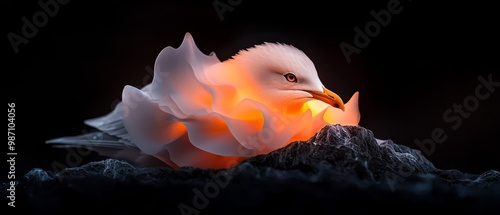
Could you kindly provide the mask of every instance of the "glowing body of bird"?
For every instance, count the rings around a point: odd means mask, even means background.
[[[360,119],[357,91],[345,105],[337,95],[323,87],[313,63],[303,52],[293,46],[273,43],[265,43],[239,52],[230,59],[220,62],[214,53],[207,55],[198,50],[191,36],[188,32],[182,43],[177,49],[170,47],[163,49],[157,57],[154,68],[154,77],[152,83],[141,89],[125,85],[122,95],[122,102],[117,105],[114,111],[105,116],[85,121],[86,124],[117,138],[111,145],[101,140],[102,146],[118,146],[115,142],[121,143],[124,147],[137,148],[143,153],[153,156],[174,167],[189,166],[204,168],[228,168],[251,156],[270,152],[297,140],[307,140],[327,124],[357,125]],[[49,141],[53,143],[61,143],[69,140],[63,138]]]

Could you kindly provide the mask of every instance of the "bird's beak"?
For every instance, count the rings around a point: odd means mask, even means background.
[[[323,92],[313,91],[306,91],[312,94],[313,98],[324,102],[336,108],[338,108],[342,110],[343,111],[345,111],[344,103],[340,97],[336,94],[329,90],[324,87],[323,88]]]

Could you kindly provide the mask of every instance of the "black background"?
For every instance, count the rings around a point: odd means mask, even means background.
[[[28,43],[19,45],[19,51],[16,55],[6,35],[11,32],[21,35],[22,17],[32,18],[35,13],[41,10],[36,1],[2,1],[2,51],[3,97],[9,102],[16,102],[16,124],[17,178],[36,166],[50,170],[54,161],[65,166],[74,166],[102,158],[94,154],[67,159],[68,151],[44,146],[44,140],[62,136],[76,135],[92,130],[83,124],[83,120],[103,115],[111,111],[118,100],[125,85],[142,87],[152,79],[145,67],[153,67],[156,56],[166,46],[179,47],[185,32],[190,32],[200,50],[207,54],[214,51],[221,60],[225,60],[241,49],[265,42],[280,42],[293,45],[301,49],[313,60],[323,83],[346,100],[356,91],[360,91],[361,126],[372,130],[378,139],[391,139],[397,143],[419,149],[414,140],[430,138],[432,129],[442,128],[448,137],[446,141],[436,145],[435,152],[427,156],[439,169],[456,169],[470,173],[481,173],[490,169],[500,170],[499,126],[500,90],[492,93],[456,130],[442,119],[443,114],[456,103],[461,105],[465,98],[472,95],[479,84],[477,77],[492,74],[493,80],[499,81],[497,43],[498,13],[493,5],[478,1],[465,3],[453,1],[442,2],[414,0],[401,0],[402,12],[392,16],[391,22],[380,31],[360,53],[352,55],[352,62],[348,64],[339,47],[340,42],[353,43],[355,25],[364,30],[364,25],[373,19],[369,11],[386,9],[388,1],[291,1],[273,2],[244,0],[224,13],[221,21],[211,1],[114,1],[72,1],[59,7],[58,13],[48,21]]]

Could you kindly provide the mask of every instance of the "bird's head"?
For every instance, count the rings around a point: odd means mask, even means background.
[[[276,43],[265,43],[245,50],[241,50],[228,61],[235,68],[231,69],[238,80],[238,89],[248,95],[252,95],[253,99],[260,101],[273,107],[283,107],[295,104],[299,106],[312,99],[317,99],[329,104],[334,107],[344,110],[344,104],[341,98],[336,94],[324,87],[319,77],[313,62],[309,59],[305,53],[295,47],[288,45]]]

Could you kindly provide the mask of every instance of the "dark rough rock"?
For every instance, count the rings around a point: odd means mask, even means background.
[[[500,200],[500,175],[498,171],[491,170],[479,175],[463,173],[457,170],[438,170],[417,150],[388,141],[377,141],[371,131],[362,127],[340,126],[327,126],[308,141],[292,143],[286,147],[267,154],[253,157],[233,168],[226,170],[206,170],[194,168],[183,168],[176,170],[165,168],[137,168],[123,161],[111,159],[86,164],[80,167],[66,169],[58,173],[35,168],[25,175],[17,187],[17,197],[18,207],[29,212],[45,213],[98,212],[105,209],[112,214],[131,214],[152,212],[163,214],[310,214],[314,211],[329,215],[338,212],[371,213],[378,211],[390,213],[423,212],[427,213],[439,209],[462,212],[497,214]],[[6,191],[4,183],[1,190]]]

